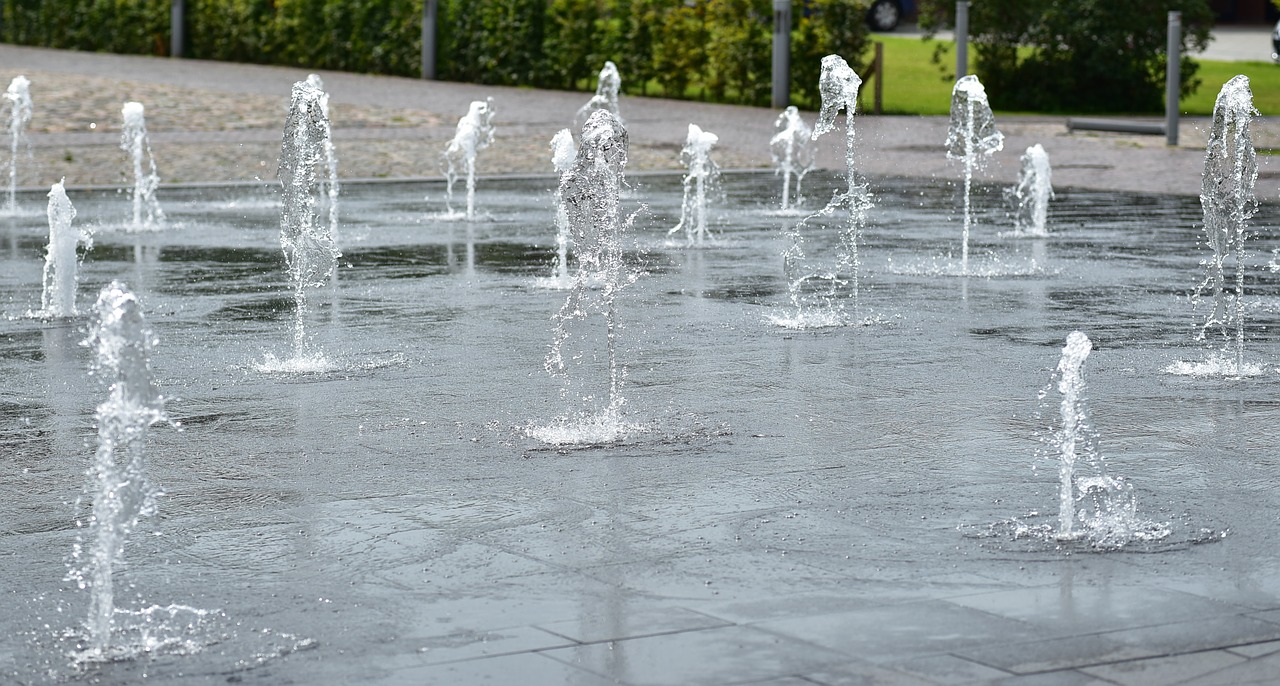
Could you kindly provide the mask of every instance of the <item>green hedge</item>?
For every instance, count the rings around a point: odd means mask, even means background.
[[[440,78],[468,82],[593,90],[596,73],[606,59],[618,63],[627,91],[767,105],[770,91],[772,0],[439,0],[437,71]],[[187,57],[411,76],[420,76],[422,0],[186,0]],[[4,42],[93,51],[164,55],[169,49],[170,3],[163,0],[1,0],[0,37]],[[796,0],[793,12],[793,85],[798,101],[816,106],[818,61],[824,54],[840,53],[858,70],[868,41],[864,18],[868,0]]]

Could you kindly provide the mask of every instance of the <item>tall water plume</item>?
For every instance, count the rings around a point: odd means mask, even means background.
[[[620,75],[616,66],[612,61],[606,61],[598,76],[598,83],[595,95],[576,112],[573,131],[580,132],[585,125],[591,114],[598,110],[606,110],[618,118],[619,122],[623,121],[619,112],[618,99],[621,83]]]
[[[830,55],[822,59],[820,82],[822,106],[811,137],[814,140],[834,130],[840,111],[845,111],[846,184],[844,189],[836,191],[826,207],[783,232],[790,244],[783,254],[789,299],[795,310],[795,315],[771,317],[775,324],[792,328],[848,325],[846,301],[852,301],[855,316],[859,308],[860,235],[866,223],[866,214],[871,206],[871,195],[865,184],[859,183],[855,168],[855,130],[853,122],[861,80],[841,56]],[[817,229],[812,225],[819,219],[833,216],[840,209],[847,213],[838,231],[838,245],[834,259],[807,251],[806,243]]]
[[[30,146],[25,133],[33,115],[33,103],[29,90],[30,82],[23,74],[13,78],[3,96],[5,104],[9,110],[8,129],[10,137],[10,154],[8,172],[8,191],[5,212],[11,214],[16,212],[17,165],[19,153],[25,143]]]
[[[569,402],[581,405],[582,411],[555,425],[529,431],[535,438],[552,443],[595,443],[615,441],[629,429],[619,418],[624,401],[621,391],[626,371],[618,355],[623,329],[616,301],[621,289],[634,281],[635,275],[624,271],[621,238],[633,219],[621,217],[620,203],[628,145],[627,131],[617,117],[603,109],[592,113],[580,134],[581,141],[571,168],[561,175],[560,191],[573,241],[576,264],[572,287],[555,317],[552,343],[543,365],[548,373],[565,378],[562,394]],[[581,346],[568,349],[572,341]]]
[[[466,207],[465,218],[470,220],[475,218],[475,166],[477,154],[493,143],[494,129],[492,119],[495,113],[492,97],[483,101],[474,101],[470,103],[468,114],[458,120],[455,136],[448,145],[443,155],[445,164],[446,188],[446,203],[448,214],[453,214],[452,203],[454,183],[457,179],[460,167],[466,178]]]
[[[285,127],[278,174],[282,185],[281,244],[294,293],[296,315],[294,329],[292,362],[285,366],[300,369],[324,364],[324,355],[313,349],[305,327],[309,312],[307,294],[309,290],[322,287],[329,281],[339,256],[329,224],[320,222],[316,211],[321,192],[317,169],[325,162],[326,146],[330,129],[324,107],[325,97],[322,91],[307,81],[294,83],[288,117]]]
[[[792,180],[794,176],[794,192],[796,203],[801,200],[801,184],[805,175],[814,168],[814,151],[812,131],[800,115],[796,106],[788,106],[778,117],[775,123],[776,132],[769,142],[773,160],[777,167],[776,173],[783,177],[781,209],[785,211],[790,207],[792,195]]]
[[[1133,540],[1157,540],[1171,533],[1168,525],[1144,521],[1138,518],[1133,487],[1122,478],[1111,476],[1097,444],[1097,434],[1091,423],[1086,405],[1083,366],[1092,349],[1092,343],[1083,332],[1075,331],[1068,336],[1058,364],[1049,383],[1039,394],[1042,406],[1053,389],[1060,395],[1057,405],[1058,423],[1041,436],[1044,447],[1042,456],[1057,461],[1059,482],[1058,495],[1058,525],[1054,536],[1059,540],[1085,539],[1095,548],[1118,548]]]
[[[43,284],[40,317],[71,317],[77,314],[76,303],[79,259],[76,246],[83,244],[87,250],[92,246],[91,234],[73,227],[73,221],[77,213],[66,193],[64,183],[60,181],[52,186],[48,196],[47,214],[49,229],[49,237],[43,271]]]
[[[1036,236],[1047,236],[1047,224],[1048,204],[1053,195],[1051,179],[1051,169],[1047,153],[1039,143],[1028,147],[1020,159],[1021,165],[1017,183],[1006,192],[1012,206],[1016,231],[1021,234]]]
[[[121,142],[121,148],[129,155],[134,181],[131,191],[132,211],[132,222],[129,228],[133,230],[150,230],[162,228],[164,223],[164,214],[155,196],[159,183],[159,178],[146,127],[144,105],[138,102],[126,102],[122,109],[123,124]]]
[[[150,367],[149,354],[156,341],[135,295],[118,281],[103,288],[95,304],[95,320],[86,343],[96,353],[92,371],[108,388],[108,398],[97,407],[98,447],[89,474],[88,496],[93,502],[86,535],[82,535],[74,546],[70,577],[90,593],[90,608],[86,626],[88,635],[87,658],[91,660],[110,659],[116,607],[114,572],[122,565],[127,539],[143,518],[154,515],[160,491],[148,480],[145,451],[149,427],[167,420],[163,399],[154,383]]]
[[[1207,276],[1198,289],[1194,301],[1199,306],[1207,298],[1209,308],[1199,334],[1200,341],[1215,336],[1223,341],[1223,353],[1231,356],[1228,374],[1241,375],[1245,373],[1244,352],[1245,305],[1244,290],[1246,253],[1245,242],[1248,237],[1248,223],[1258,207],[1254,189],[1258,174],[1257,161],[1250,130],[1253,118],[1256,114],[1248,77],[1241,75],[1233,78],[1222,87],[1215,103],[1212,127],[1206,147],[1201,195],[1206,241],[1214,253],[1205,263]],[[1233,263],[1235,275],[1228,276],[1228,263]]]
[[[686,141],[681,151],[681,159],[689,169],[683,179],[682,211],[680,222],[669,231],[669,236],[683,231],[688,245],[702,246],[710,235],[707,226],[707,214],[708,194],[716,189],[719,177],[719,166],[710,158],[710,150],[719,140],[717,135],[703,130],[695,124],[689,124]]]
[[[958,80],[953,88],[948,135],[945,144],[948,159],[961,161],[963,165],[963,223],[961,273],[968,273],[969,241],[972,221],[971,200],[971,187],[974,172],[984,167],[989,157],[1003,148],[1003,134],[996,129],[995,122],[983,85],[975,75],[966,75]]]

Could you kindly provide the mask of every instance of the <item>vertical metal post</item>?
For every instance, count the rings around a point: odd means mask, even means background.
[[[183,57],[185,50],[185,0],[171,0],[171,34],[170,57]]]
[[[791,10],[792,0],[773,0],[774,20],[772,50],[772,90],[771,105],[776,108],[789,106],[790,84]]]
[[[437,78],[436,54],[437,50],[436,42],[437,34],[436,29],[439,0],[424,0],[421,37],[422,41],[421,64],[422,78],[432,80]]]
[[[873,113],[877,115],[882,114],[882,99],[884,75],[883,54],[883,43],[877,40],[874,44],[874,90]]]
[[[1181,50],[1181,12],[1175,11],[1169,11],[1168,16],[1166,89],[1166,113],[1165,129],[1167,146],[1178,146],[1179,130],[1180,72]]]
[[[968,74],[968,44],[969,22],[969,2],[965,0],[958,0],[956,4],[955,34],[956,56],[956,78],[958,79]]]

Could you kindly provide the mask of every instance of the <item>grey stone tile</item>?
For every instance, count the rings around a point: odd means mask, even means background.
[[[951,602],[992,614],[1019,620],[1042,627],[1056,634],[1067,635],[1101,632],[1241,613],[1243,608],[1189,594],[1146,587],[1120,587],[1071,584],[1020,589],[953,598]]]
[[[983,665],[952,655],[946,654],[908,660],[887,665],[895,670],[922,677],[939,684],[960,684],[976,682],[986,682],[1009,676],[1008,672]]]
[[[463,630],[439,636],[422,636],[404,637],[398,642],[412,647],[423,664],[433,664],[562,647],[575,644],[572,640],[532,627],[512,627],[488,631]]]
[[[690,686],[705,684],[728,684],[805,674],[829,664],[847,660],[845,656],[817,646],[747,627],[727,627],[592,644],[547,651],[542,654],[570,665],[637,686],[661,685]]]
[[[1078,666],[1149,657],[1159,652],[1125,644],[1109,636],[1094,634],[1020,643],[1000,641],[955,650],[957,655],[973,661],[1020,674],[1072,669]]]
[[[1280,655],[1272,654],[1227,666],[1215,672],[1197,676],[1182,682],[1190,686],[1232,686],[1262,684],[1273,685],[1280,682]]]
[[[1245,658],[1223,651],[1213,650],[1171,656],[1130,661],[1080,668],[1081,672],[1125,686],[1143,686],[1147,684],[1169,684],[1178,683],[1200,676],[1217,672],[1225,668],[1244,662]]]
[[[1264,642],[1238,645],[1227,648],[1228,651],[1248,658],[1255,658],[1270,655],[1280,651],[1280,641],[1266,641]]]
[[[1060,670],[1033,674],[1013,676],[985,683],[992,686],[1114,686],[1109,683],[1092,676],[1076,670]]]
[[[1182,622],[1108,633],[1109,637],[1128,644],[1148,647],[1161,653],[1172,654],[1227,648],[1232,646],[1280,639],[1280,626],[1241,615],[1209,618],[1201,621]]]
[[[603,686],[617,684],[613,680],[534,653],[520,654],[434,665],[428,665],[397,670],[383,682],[389,684],[519,684],[523,686]]]
[[[934,686],[935,682],[913,675],[863,662],[854,662],[835,665],[803,674],[804,678],[823,686]]]
[[[755,626],[838,650],[848,655],[880,664],[950,652],[959,648],[987,645],[1002,646],[1007,644],[1009,636],[1037,637],[1045,635],[1024,622],[991,615],[944,601],[923,602],[870,608],[859,610],[761,622]]]
[[[700,613],[678,607],[664,608],[635,609],[610,613],[586,614],[574,620],[539,625],[539,629],[583,643],[589,643],[610,640],[619,640],[654,635],[729,626],[728,622]]]

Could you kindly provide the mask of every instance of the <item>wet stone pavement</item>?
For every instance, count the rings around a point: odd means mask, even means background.
[[[867,118],[868,167],[876,202],[864,237],[865,311],[877,315],[871,326],[794,333],[765,323],[785,302],[780,231],[797,218],[771,211],[778,182],[768,171],[728,175],[714,226],[722,242],[701,251],[667,243],[681,201],[678,175],[635,173],[625,210],[647,205],[625,253],[642,275],[623,299],[627,416],[639,429],[616,446],[555,448],[527,434],[563,411],[558,382],[541,369],[562,294],[534,286],[553,254],[547,142],[585,98],[582,94],[502,90],[511,119],[480,168],[537,178],[488,178],[480,185],[480,221],[447,221],[439,215],[438,153],[478,87],[327,73],[344,176],[408,180],[346,186],[337,284],[319,299],[314,328],[337,368],[313,375],[263,374],[256,363],[286,348],[293,310],[279,255],[277,199],[269,189],[292,70],[0,48],[2,63],[29,66],[35,96],[65,121],[37,124],[31,187],[65,172],[82,222],[103,226],[83,266],[81,300],[114,277],[137,288],[159,339],[152,364],[181,430],[156,428],[149,447],[151,473],[165,491],[157,516],[131,544],[122,576],[122,642],[154,648],[125,661],[75,667],[68,656],[88,601],[65,577],[100,390],[86,379],[85,318],[46,323],[23,315],[39,302],[43,192],[23,193],[24,213],[0,226],[0,370],[9,381],[0,396],[0,682],[115,684],[821,684],[1268,684],[1280,679],[1280,537],[1275,515],[1280,277],[1266,267],[1280,213],[1267,201],[1255,223],[1249,351],[1272,369],[1246,381],[1178,378],[1162,372],[1170,362],[1200,355],[1187,295],[1201,277],[1197,193],[1203,151],[1106,136],[1067,136],[1058,121],[1022,119],[1008,125],[1017,140],[1053,136],[1062,165],[1048,239],[1009,239],[1000,197],[1010,166],[998,163],[979,189],[974,254],[984,276],[946,276],[956,248],[954,169],[940,159],[939,120]],[[1069,331],[1079,328],[1096,341],[1087,368],[1092,416],[1113,470],[1132,480],[1143,515],[1172,523],[1168,540],[1104,553],[1052,541],[1008,538],[998,525],[1018,516],[1033,522],[1055,503],[1055,467],[1036,460],[1037,400]],[[768,110],[624,99],[636,171],[671,170],[688,121],[723,132],[723,167],[767,168]],[[125,212],[120,194],[74,187],[121,182],[116,99],[144,100],[165,180],[244,185],[160,188],[173,229],[144,235],[110,229]],[[824,173],[808,180],[810,197],[825,197],[840,180]],[[823,152],[827,169],[843,152]]]

